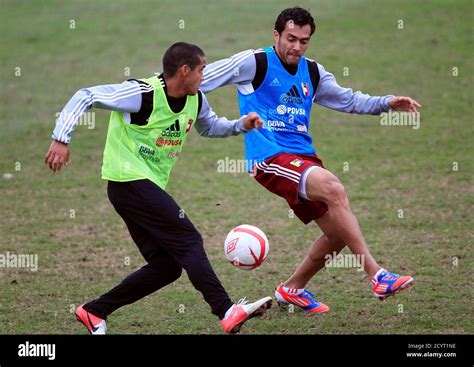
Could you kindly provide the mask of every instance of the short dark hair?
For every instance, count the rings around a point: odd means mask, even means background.
[[[316,27],[314,20],[309,11],[304,9],[300,7],[294,7],[292,8],[288,8],[283,10],[279,15],[276,20],[274,29],[281,35],[285,28],[285,26],[288,21],[292,21],[295,24],[301,27],[305,25],[310,25],[311,29],[311,36],[314,32]]]
[[[165,77],[170,77],[174,76],[178,69],[183,65],[188,65],[192,70],[201,63],[201,59],[205,57],[205,55],[202,49],[196,45],[183,42],[177,42],[168,48],[163,57],[162,64],[163,62],[163,70]]]

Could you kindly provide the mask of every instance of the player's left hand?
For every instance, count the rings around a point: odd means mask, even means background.
[[[396,111],[410,112],[415,113],[417,112],[417,107],[420,108],[421,106],[418,102],[413,99],[409,97],[401,96],[397,96],[393,98],[388,102],[388,103],[390,107]]]
[[[258,114],[254,112],[250,112],[245,118],[243,122],[243,125],[246,130],[249,131],[254,128],[258,129],[259,127],[264,125],[263,121]]]

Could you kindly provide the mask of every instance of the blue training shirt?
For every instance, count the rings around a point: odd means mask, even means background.
[[[301,57],[296,74],[292,75],[285,69],[273,48],[265,48],[268,65],[266,74],[263,82],[256,90],[249,94],[238,93],[240,112],[243,115],[253,111],[258,113],[265,123],[265,127],[258,130],[253,130],[245,135],[245,145],[246,159],[249,164],[249,168],[255,163],[260,162],[279,153],[315,154],[315,150],[312,145],[312,137],[308,134],[311,109],[315,92],[311,82],[307,61],[305,57]]]

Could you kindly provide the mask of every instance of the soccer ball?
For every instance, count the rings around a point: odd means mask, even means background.
[[[265,260],[269,252],[269,243],[267,238],[263,231],[253,225],[243,224],[232,229],[227,236],[224,245],[224,251],[225,255],[231,264],[241,269],[250,270],[259,267]]]

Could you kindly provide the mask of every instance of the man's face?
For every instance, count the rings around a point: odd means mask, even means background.
[[[284,62],[285,64],[292,65],[296,65],[305,52],[309,45],[309,41],[311,36],[311,29],[310,25],[299,26],[288,20],[281,35],[275,30],[274,31],[275,48],[279,56]]]
[[[189,68],[184,79],[184,83],[185,89],[187,95],[193,95],[197,94],[200,85],[203,80],[203,71],[206,65],[206,58],[200,57],[201,62],[192,70]]]

